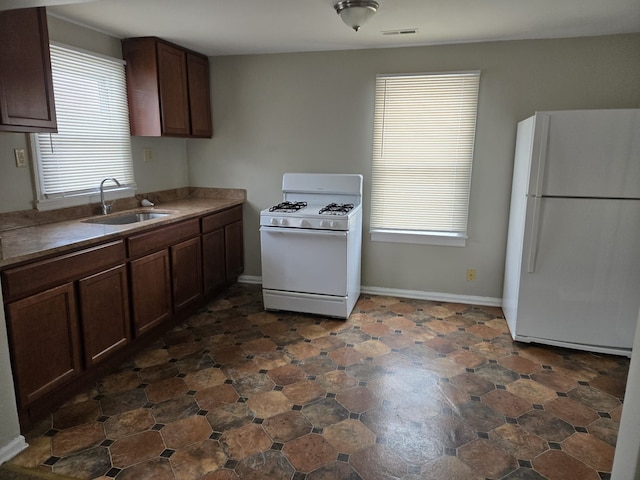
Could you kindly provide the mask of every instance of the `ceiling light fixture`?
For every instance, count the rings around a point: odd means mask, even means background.
[[[338,2],[334,6],[335,10],[345,24],[352,28],[357,32],[368,19],[374,15],[379,7],[379,5],[376,1],[368,0],[347,0]]]

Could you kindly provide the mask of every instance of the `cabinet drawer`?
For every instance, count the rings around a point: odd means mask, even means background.
[[[207,233],[219,229],[226,225],[242,219],[242,206],[238,205],[224,211],[204,217],[202,220],[202,233]]]
[[[102,245],[46,260],[11,269],[2,273],[2,282],[5,301],[42,291],[55,286],[104,270],[121,263],[125,260],[126,256],[124,241],[116,241]]]
[[[182,241],[199,235],[199,224],[198,219],[192,219],[176,224],[156,229],[152,231],[133,236],[128,238],[128,243],[129,255],[132,257],[137,257],[163,249]]]

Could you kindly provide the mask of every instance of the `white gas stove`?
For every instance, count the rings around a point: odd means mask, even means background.
[[[360,294],[360,261],[362,226],[362,176],[350,174],[314,174],[288,173],[283,176],[283,202],[262,211],[260,215],[263,297],[265,310],[289,310],[344,318],[348,317]]]

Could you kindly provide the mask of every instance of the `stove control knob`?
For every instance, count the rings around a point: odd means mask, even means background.
[[[301,219],[299,222],[299,226],[302,227],[309,227],[310,225],[309,221],[305,220],[306,219]]]
[[[330,227],[333,228],[334,228],[339,224],[335,221],[331,221],[330,223]]]
[[[280,225],[285,226],[289,224],[288,220],[284,218],[283,217],[280,221]]]
[[[326,220],[321,220],[320,225],[320,227],[324,228],[329,227],[330,227],[330,222]]]
[[[277,218],[272,217],[270,220],[270,223],[273,225],[278,225],[278,221]]]

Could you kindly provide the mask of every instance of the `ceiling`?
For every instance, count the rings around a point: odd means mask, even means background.
[[[592,36],[620,33],[640,32],[640,0],[379,0],[380,6],[377,14],[357,33],[342,23],[333,8],[334,0],[0,0],[1,9],[47,4],[50,14],[121,38],[135,36],[157,36],[210,56],[224,55],[356,49],[459,43],[500,40]],[[416,34],[383,34],[383,32],[416,29]]]

